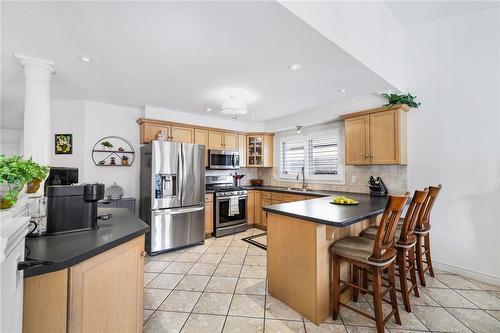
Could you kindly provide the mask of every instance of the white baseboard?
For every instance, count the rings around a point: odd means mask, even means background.
[[[495,285],[500,286],[500,277],[495,276],[470,270],[465,268],[447,264],[437,261],[433,259],[432,262],[434,268],[438,269],[452,273],[458,274],[462,276],[483,282]]]

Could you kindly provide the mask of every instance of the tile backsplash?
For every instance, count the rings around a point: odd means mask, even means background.
[[[207,176],[214,175],[232,175],[236,172],[239,174],[246,175],[241,180],[242,185],[250,185],[250,179],[254,179],[259,177],[258,176],[257,168],[241,168],[237,170],[206,170],[206,174]]]
[[[312,183],[306,179],[308,183],[308,188],[316,190],[344,191],[348,192],[369,193],[368,183],[369,176],[377,177],[381,177],[391,193],[403,193],[407,191],[407,165],[386,165],[364,166],[357,166],[347,165],[345,168],[345,184]],[[278,179],[278,168],[262,168],[257,171],[259,178],[264,179],[264,184],[273,186],[292,187],[300,187],[300,182],[296,182],[282,181]],[[352,176],[356,176],[356,182],[352,183]]]

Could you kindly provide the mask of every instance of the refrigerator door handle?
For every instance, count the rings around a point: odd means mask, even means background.
[[[166,209],[155,211],[153,211],[153,215],[157,216],[160,215],[174,215],[190,213],[203,210],[206,207],[202,206],[198,206],[194,207],[178,208],[170,209]]]
[[[184,178],[183,171],[184,167],[182,149],[182,144],[179,145],[178,158],[177,182],[178,190],[178,198],[181,205],[182,207],[182,197]]]

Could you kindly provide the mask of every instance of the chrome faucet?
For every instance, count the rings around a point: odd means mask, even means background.
[[[305,174],[304,167],[302,167],[300,172],[297,174],[296,179],[297,181],[299,178],[300,173],[302,176],[302,190],[305,191],[307,189],[308,183],[305,182]]]

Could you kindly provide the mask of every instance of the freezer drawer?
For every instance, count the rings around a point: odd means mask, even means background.
[[[150,241],[146,243],[148,253],[153,254],[186,246],[204,242],[204,206],[194,206],[188,207],[151,211],[151,220]]]

